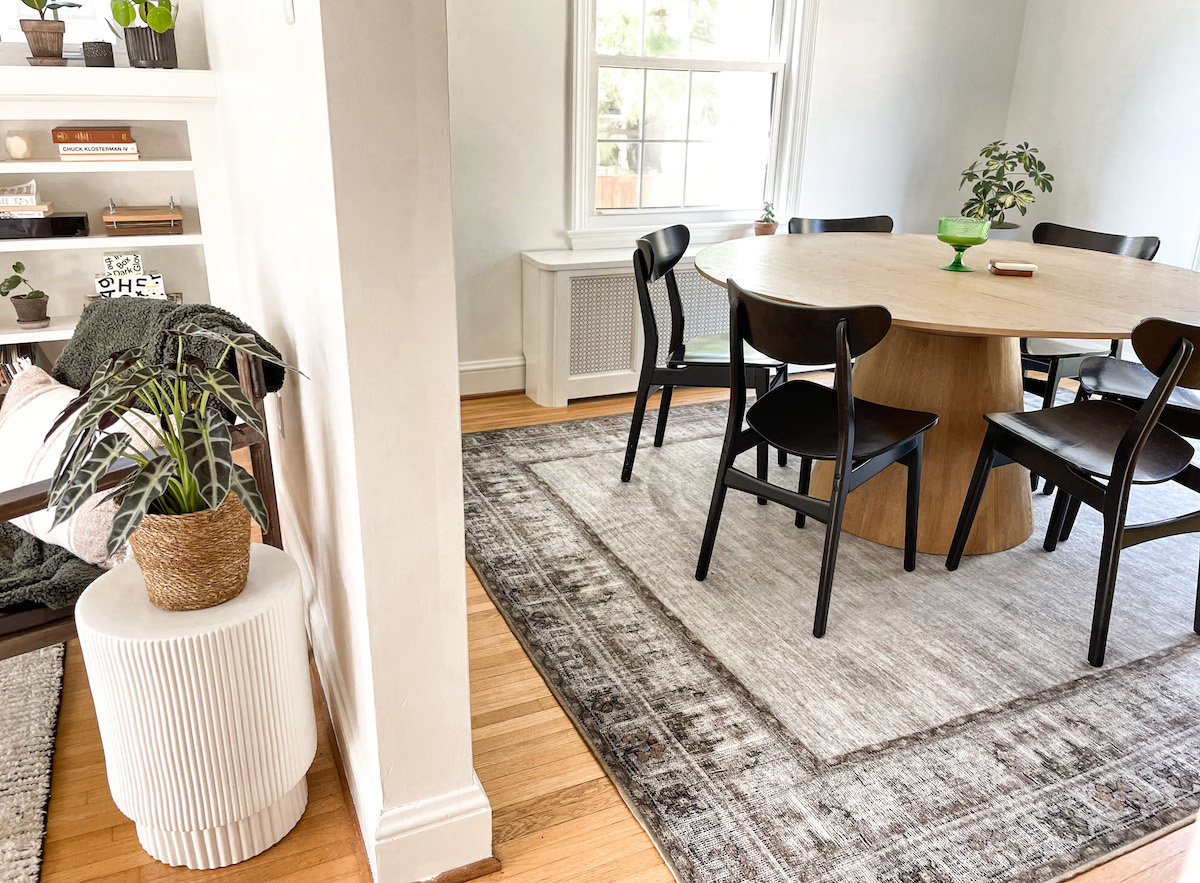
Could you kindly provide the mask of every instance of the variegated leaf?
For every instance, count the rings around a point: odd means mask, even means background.
[[[136,528],[153,502],[163,495],[169,482],[176,472],[176,461],[167,455],[153,459],[141,468],[125,493],[116,513],[107,545],[107,554],[111,556],[116,553]]]
[[[261,346],[254,335],[250,333],[217,332],[200,326],[194,323],[185,323],[176,329],[180,333],[209,339],[221,342],[240,352],[255,356],[263,360],[302,374],[297,368],[286,363],[278,356]]]
[[[68,445],[80,434],[95,429],[106,414],[115,409],[126,405],[130,398],[157,378],[158,372],[154,367],[142,365],[116,375],[104,384],[90,393],[88,403],[80,412],[68,438]]]
[[[216,398],[247,424],[260,433],[265,433],[265,427],[261,416],[244,394],[236,378],[228,372],[221,369],[206,369],[202,371],[192,367],[189,376],[191,381],[202,390],[209,393]]]
[[[233,469],[230,488],[265,533],[270,527],[269,515],[254,478],[242,467],[235,465]]]
[[[188,469],[196,480],[201,498],[214,510],[218,508],[229,492],[233,465],[231,441],[227,424],[216,408],[211,408],[203,415],[193,412],[187,413],[180,428],[180,436],[184,446],[184,454]]]
[[[122,433],[114,433],[101,438],[88,458],[67,473],[65,482],[52,490],[51,501],[54,513],[53,528],[70,518],[96,491],[97,482],[119,458],[129,444],[130,438]]]

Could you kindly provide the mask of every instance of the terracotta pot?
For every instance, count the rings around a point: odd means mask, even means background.
[[[27,327],[43,327],[49,323],[47,312],[49,297],[29,298],[23,295],[14,295],[10,297],[17,314],[17,319],[20,324]]]
[[[754,221],[754,231],[756,236],[769,235],[775,235],[778,226],[778,222],[772,222]]]
[[[157,68],[176,69],[178,65],[174,28],[159,34],[148,26],[124,27],[124,33],[130,66],[138,68]]]
[[[25,34],[32,56],[40,58],[61,58],[63,50],[63,37],[65,29],[65,22],[52,20],[22,19],[20,25]]]
[[[250,515],[234,495],[230,494],[218,509],[183,515],[147,514],[129,539],[133,554],[142,572],[149,599],[154,605],[167,610],[194,610],[215,606],[238,596],[245,587],[248,575],[251,537]]]

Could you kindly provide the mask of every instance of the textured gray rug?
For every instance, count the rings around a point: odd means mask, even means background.
[[[618,482],[628,417],[613,417],[464,436],[468,554],[476,570],[546,679],[682,880],[913,882],[1043,881],[1065,876],[1186,821],[1200,805],[1200,641],[1190,632],[1197,573],[1197,537],[1181,537],[1133,548],[1123,558],[1106,668],[1097,671],[1085,663],[1100,521],[1085,509],[1070,541],[1048,556],[1035,538],[1017,550],[965,560],[959,571],[948,574],[940,557],[921,556],[916,573],[903,573],[900,551],[844,536],[827,636],[817,641],[810,632],[824,526],[795,529],[791,512],[730,493],[708,581],[696,583],[693,574],[724,423],[724,404],[673,409],[667,446],[654,450],[646,437],[631,484]],[[1187,491],[1155,489],[1136,495],[1134,513],[1183,511],[1191,501]],[[1037,529],[1043,531],[1051,499],[1036,496]]]
[[[51,764],[62,688],[63,646],[59,645],[0,661],[0,880],[4,883],[34,883],[40,876],[47,805],[50,791]]]

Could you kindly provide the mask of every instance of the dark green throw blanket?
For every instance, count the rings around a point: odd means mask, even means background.
[[[204,304],[176,304],[171,301],[131,297],[103,298],[86,307],[79,318],[75,332],[54,366],[53,378],[79,390],[90,380],[96,369],[114,353],[137,347],[142,348],[150,358],[162,364],[175,362],[177,345],[167,332],[189,322],[213,331],[255,334],[258,343],[270,352],[279,355],[278,350],[240,319],[224,310]],[[198,337],[187,337],[184,342],[184,353],[203,359],[208,366],[214,366],[226,347],[222,343]],[[281,388],[284,378],[284,368],[264,362],[264,375],[268,390],[274,392]],[[236,360],[231,352],[223,368],[236,375]]]
[[[28,602],[38,603],[56,609],[72,605],[86,587],[104,572],[101,568],[86,563],[61,547],[43,542],[8,523],[0,523],[0,609]]]

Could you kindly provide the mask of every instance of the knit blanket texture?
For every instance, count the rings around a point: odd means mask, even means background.
[[[87,586],[104,572],[101,568],[86,563],[59,546],[43,542],[9,523],[0,523],[0,609],[29,602],[38,603],[57,610],[73,604]]]

